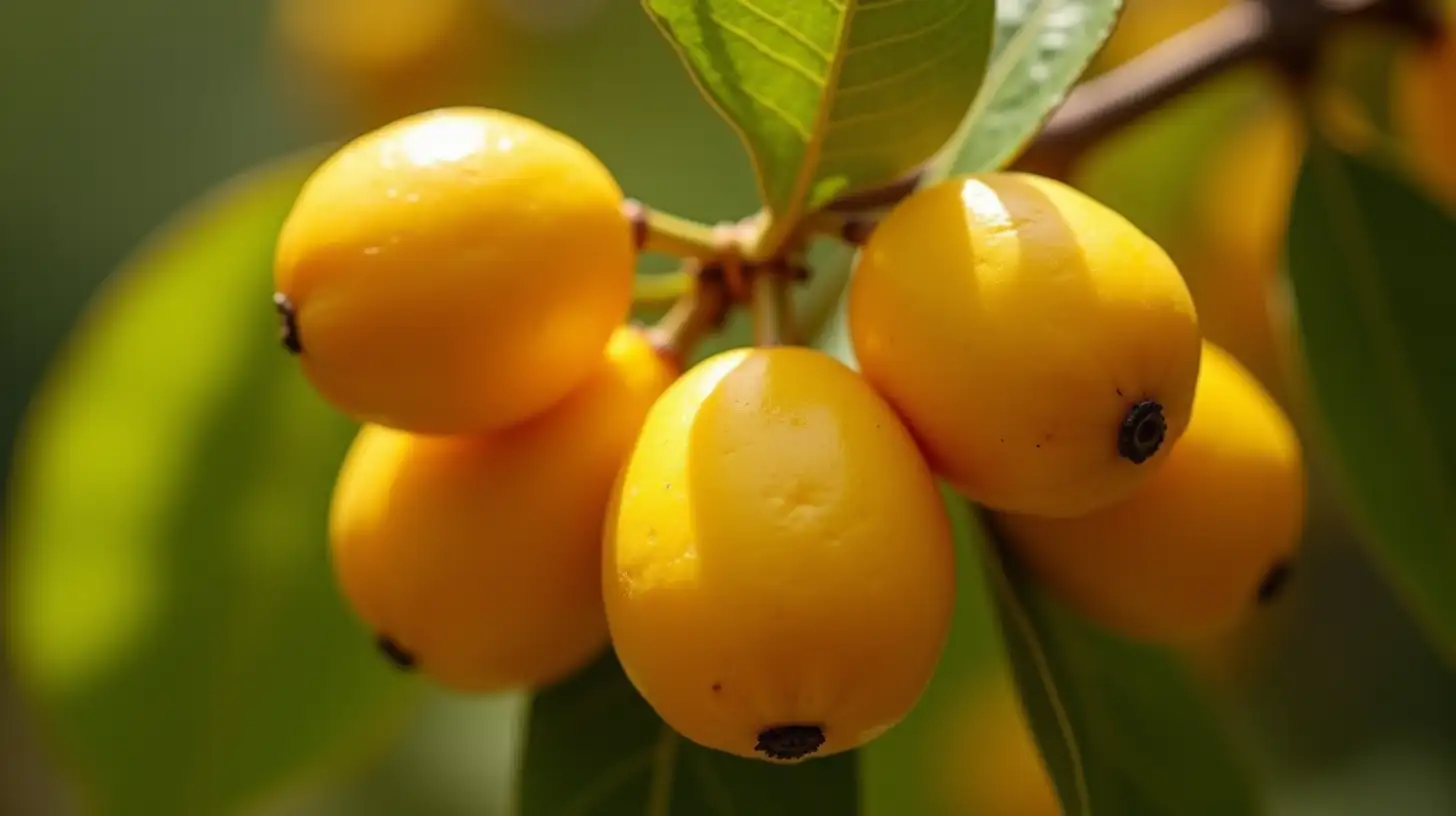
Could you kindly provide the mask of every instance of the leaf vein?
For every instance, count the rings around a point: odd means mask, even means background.
[[[827,52],[818,44],[782,20],[763,10],[748,0],[733,0],[739,5],[746,10],[775,27],[808,49],[827,64],[833,61],[833,55]]]
[[[910,69],[884,77],[851,85],[842,85],[837,90],[838,99],[900,83],[925,73],[954,58],[967,52],[965,41],[956,40],[952,47],[934,57],[920,62]]]
[[[708,760],[706,756],[700,753],[696,753],[691,756],[695,760],[691,763],[703,787],[702,792],[709,805],[721,816],[735,816],[736,812],[732,801],[731,792],[718,775]]]
[[[941,101],[941,94],[932,91],[912,98],[910,101],[891,107],[882,108],[866,113],[831,120],[826,126],[826,132],[831,132],[852,126],[896,118],[902,116],[906,113],[920,108],[928,103]]]
[[[639,773],[648,770],[652,767],[654,751],[652,747],[647,747],[631,754],[599,775],[594,783],[586,787],[573,799],[560,809],[561,816],[585,816]]]
[[[662,724],[658,737],[651,750],[651,782],[645,816],[668,816],[671,810],[672,796],[676,773],[677,756],[681,739],[668,725]]]
[[[1439,435],[1435,432],[1428,412],[1424,408],[1407,361],[1399,351],[1400,339],[1393,337],[1395,320],[1390,313],[1390,305],[1379,284],[1372,280],[1381,265],[1376,251],[1361,224],[1370,220],[1362,217],[1358,195],[1351,189],[1348,177],[1325,159],[1317,162],[1333,219],[1342,223],[1344,228],[1333,230],[1333,240],[1344,247],[1341,256],[1346,259],[1351,281],[1360,293],[1359,300],[1374,337],[1377,354],[1381,357],[1396,392],[1390,402],[1401,415],[1401,420],[1425,441],[1417,461],[1422,474],[1422,486],[1432,494],[1428,497],[1441,512],[1447,527],[1447,538],[1456,527],[1446,491],[1442,489],[1444,468],[1437,457]]]
[[[765,58],[787,68],[808,81],[816,87],[822,89],[825,85],[825,78],[790,58],[775,51],[749,33],[715,15],[709,14],[708,18],[723,31],[736,37],[750,46]],[[746,84],[741,90],[748,92]]]
[[[953,24],[970,8],[976,4],[971,0],[964,1],[950,14],[922,27],[847,48],[844,53],[844,58],[859,57],[867,53],[886,47],[915,41],[942,30]]]
[[[1011,616],[1024,637],[1063,738],[1072,767],[1080,813],[1086,816],[1091,814],[1090,794],[1087,787],[1086,773],[1077,739],[1071,724],[1036,629],[1011,583],[999,554],[992,552],[992,570]]]

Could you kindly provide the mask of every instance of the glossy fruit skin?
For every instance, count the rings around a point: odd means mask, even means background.
[[[1130,499],[1077,519],[1050,519],[1021,515],[1001,515],[994,520],[1012,551],[1053,595],[1084,616],[1130,639],[1179,646],[1227,633],[1242,622],[1263,596],[1286,578],[1298,548],[1306,515],[1306,486],[1302,447],[1287,416],[1243,366],[1216,345],[1207,342],[1191,425],[1162,468]]]
[[[692,368],[655,405],[622,475],[606,531],[602,578],[611,635],[624,670],[646,700],[670,726],[694,743],[739,756],[785,763],[826,756],[860,746],[891,727],[911,710],[935,669],[949,627],[955,591],[953,542],[949,522],[931,473],[892,410],[849,367],[818,351],[797,346],[724,351]],[[808,755],[785,755],[773,749],[772,733],[760,751],[760,734],[786,725],[818,729],[825,741]]]
[[[281,231],[275,259],[275,285],[293,316],[303,370],[316,389],[339,409],[363,421],[420,433],[453,434],[481,432],[520,422],[560,400],[596,366],[609,337],[630,311],[636,252],[631,227],[621,208],[623,194],[608,170],[581,144],[530,119],[490,109],[454,108],[412,116],[360,137],[329,158],[307,181]]]
[[[1407,143],[1412,163],[1432,192],[1456,207],[1456,110],[1451,103],[1452,94],[1456,91],[1456,32],[1456,7],[1446,13],[1448,27],[1440,39],[1426,47],[1415,47],[1401,55],[1391,73],[1391,111],[1394,124]]]
[[[865,378],[892,403],[917,437],[935,470],[967,497],[995,510],[1074,516],[1130,495],[1160,464],[1187,424],[1199,363],[1200,330],[1189,291],[1167,253],[1123,217],[1063,183],[1022,173],[990,173],[951,178],[911,194],[883,220],[863,247],[849,286],[848,320],[853,347]],[[1139,464],[1119,453],[1120,432],[1136,403],[1156,401],[1166,424],[1163,442]]]
[[[613,481],[653,400],[668,386],[674,374],[637,329],[623,328],[614,336],[596,371],[566,400],[523,425],[495,433],[465,437],[422,436],[371,425],[362,428],[340,472],[331,513],[331,542],[337,578],[352,608],[376,634],[398,646],[429,678],[456,691],[482,693],[547,684],[565,676],[595,657],[608,643],[600,590],[601,530]]]

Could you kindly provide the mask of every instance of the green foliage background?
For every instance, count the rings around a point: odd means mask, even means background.
[[[530,701],[518,696],[466,700],[384,674],[327,585],[320,505],[349,429],[290,378],[286,358],[269,356],[271,324],[241,325],[231,299],[255,296],[245,270],[264,256],[296,173],[276,161],[366,127],[305,90],[273,53],[266,2],[139,0],[130,3],[13,1],[0,6],[0,302],[0,452],[9,463],[27,406],[68,402],[26,429],[70,447],[69,464],[7,491],[9,499],[47,507],[6,525],[7,535],[57,541],[53,550],[0,562],[29,576],[4,609],[52,609],[46,629],[8,621],[6,654],[47,655],[59,668],[23,679],[31,693],[19,696],[8,669],[0,674],[0,813],[49,816],[101,795],[115,813],[275,813],[279,815],[507,813],[519,752],[529,765],[519,804],[547,814],[622,748],[590,738],[632,729],[650,749],[660,732],[639,709],[587,700],[583,739],[556,736],[554,760],[534,766],[520,726]],[[962,598],[947,662],[919,710],[871,751],[859,769],[866,813],[934,813],[930,790],[943,725],[965,689],[1009,669],[996,640],[1005,635],[1019,672],[1029,661],[1009,607],[1062,634],[1036,644],[1074,682],[1056,693],[1070,709],[1092,813],[1185,813],[1167,802],[1201,801],[1209,814],[1244,812],[1243,784],[1267,783],[1274,813],[1425,816],[1456,813],[1456,682],[1427,632],[1452,625],[1437,566],[1450,560],[1449,508],[1426,519],[1400,502],[1414,493],[1450,497],[1449,432],[1375,448],[1317,447],[1316,510],[1300,582],[1234,680],[1213,690],[1197,687],[1162,655],[1130,650],[1066,623],[1010,576],[963,557]],[[472,102],[512,108],[572,134],[602,157],[632,196],[705,222],[739,217],[760,203],[750,160],[639,4],[584,2],[586,24],[552,33],[519,29],[508,81],[483,76]],[[1379,270],[1391,308],[1362,329],[1421,348],[1443,348],[1438,296],[1453,247],[1379,222],[1379,210],[1405,214],[1405,224],[1440,217],[1364,165],[1318,152],[1320,174],[1307,177],[1290,247],[1296,290],[1326,292],[1316,269],[1357,285]],[[1076,180],[1180,253],[1194,174],[1232,124],[1269,94],[1260,77],[1236,73],[1141,123],[1099,150]],[[1392,367],[1357,353],[1387,340],[1336,350],[1353,318],[1324,324],[1308,321],[1310,337],[1330,346],[1313,369],[1318,390],[1337,406],[1314,440],[1420,416],[1451,417],[1449,356],[1417,356],[1401,376],[1446,388],[1414,388],[1397,402],[1365,401],[1340,385]],[[1329,185],[1375,203],[1366,269],[1321,239],[1348,226]],[[87,487],[166,470],[167,479],[136,481],[137,506],[87,506]],[[770,791],[775,783],[682,749],[685,771]],[[196,407],[196,423],[182,426],[133,397],[160,391]],[[990,140],[947,158],[957,170],[991,166],[1010,150]],[[160,544],[121,560],[105,543],[128,523]],[[269,182],[242,201],[203,196],[242,173]],[[1027,117],[1026,88],[992,73],[986,84]],[[167,285],[101,284],[119,267],[142,267]],[[964,543],[986,548],[973,513],[951,501]],[[1335,480],[1334,458],[1375,503],[1362,509]],[[722,801],[691,798],[708,786],[685,788],[676,812],[712,812]],[[103,683],[49,682],[90,661]],[[1436,460],[1413,474],[1402,462],[1427,449]],[[536,705],[575,705],[571,684]],[[1051,716],[1046,698],[1028,696],[1033,721]],[[604,661],[585,677],[611,686],[614,668]],[[1421,614],[1397,600],[1391,586],[1408,588]],[[1048,761],[1061,783],[1067,764],[1052,751]],[[106,321],[129,308],[124,332]],[[822,290],[805,296],[827,316]],[[1369,540],[1393,540],[1372,559]],[[1003,113],[994,127],[1025,127]],[[822,343],[835,350],[834,323]]]

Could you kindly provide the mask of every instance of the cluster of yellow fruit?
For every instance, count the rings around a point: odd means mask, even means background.
[[[952,617],[956,551],[937,476],[996,514],[1009,542],[1069,604],[1129,634],[1165,639],[1228,624],[1281,577],[1301,524],[1303,485],[1298,444],[1284,417],[1246,373],[1202,340],[1188,292],[1165,253],[1118,215],[1065,185],[1033,176],[994,172],[939,181],[907,197],[868,236],[851,279],[849,326],[860,372],[819,350],[785,345],[730,349],[685,370],[629,319],[639,238],[615,178],[584,145],[537,122],[501,111],[458,107],[410,116],[354,140],[320,166],[301,191],[279,237],[274,278],[284,340],[318,393],[364,425],[340,472],[330,519],[333,558],[344,594],[392,660],[465,693],[540,687],[566,677],[611,647],[634,686],[671,727],[696,743],[736,755],[788,763],[856,748],[909,713],[936,669]]]

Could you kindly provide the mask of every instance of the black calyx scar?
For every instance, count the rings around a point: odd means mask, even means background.
[[[1272,566],[1262,579],[1258,587],[1256,597],[1259,604],[1267,604],[1272,602],[1282,595],[1288,585],[1293,572],[1291,563],[1286,560],[1281,560]]]
[[[290,297],[280,292],[273,295],[274,306],[280,320],[280,339],[283,347],[291,353],[296,355],[302,353],[302,343],[298,328],[296,311]]]
[[[414,669],[416,665],[415,657],[398,644],[395,640],[388,636],[381,635],[376,638],[376,645],[380,652],[392,665],[401,670],[408,671]]]
[[[816,752],[826,742],[822,726],[809,724],[790,724],[766,728],[758,734],[755,750],[771,759],[785,761],[799,760]]]
[[[1126,413],[1118,433],[1117,449],[1120,456],[1135,464],[1141,464],[1151,458],[1161,447],[1166,436],[1167,426],[1162,406],[1154,400],[1143,400],[1131,406]]]

